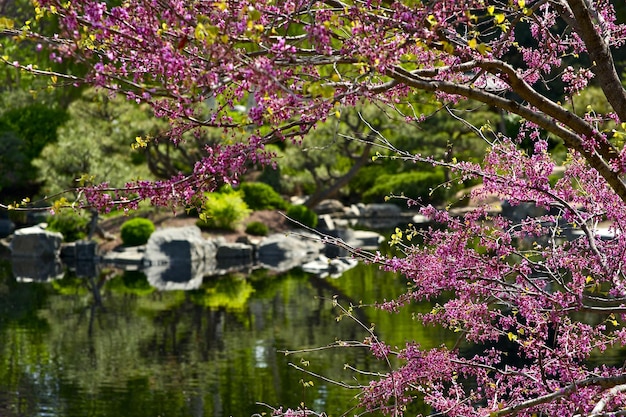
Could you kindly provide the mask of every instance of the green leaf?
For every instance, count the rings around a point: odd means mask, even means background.
[[[261,12],[255,9],[253,9],[249,11],[248,15],[250,20],[252,21],[256,21],[260,19],[261,17]]]

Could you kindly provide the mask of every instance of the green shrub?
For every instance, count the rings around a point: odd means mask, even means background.
[[[268,184],[257,182],[252,183],[242,183],[240,189],[243,193],[243,199],[250,209],[257,210],[286,209],[288,205],[286,201]]]
[[[317,214],[304,205],[293,205],[288,208],[286,213],[287,217],[293,221],[308,227],[312,228],[316,227],[318,222],[318,218]]]
[[[145,244],[155,229],[154,223],[148,219],[137,217],[139,218],[134,218],[127,221],[122,224],[120,231],[123,244],[127,246],[136,246]]]
[[[252,212],[244,201],[240,191],[231,191],[227,192],[218,192],[208,193],[200,214],[200,219],[196,224],[202,228],[209,228],[235,230],[243,220],[245,220]]]
[[[248,234],[258,236],[265,236],[269,233],[269,229],[268,226],[263,223],[257,221],[249,223],[246,227],[245,232]]]
[[[373,187],[381,176],[388,174],[384,166],[376,164],[365,166],[359,170],[358,175],[356,175],[350,180],[349,185],[350,191],[354,196],[358,196],[358,198],[362,198],[363,194],[365,193]]]
[[[425,203],[440,203],[444,201],[448,194],[448,190],[444,187],[439,187],[445,180],[444,170],[438,169],[434,171],[414,171],[395,174],[386,174],[379,177],[374,185],[367,191],[362,194],[363,202],[382,202],[386,196],[392,195],[403,195],[412,199],[418,199]]]
[[[56,232],[60,232],[63,236],[65,242],[73,242],[85,238],[87,235],[90,219],[85,215],[73,210],[62,210],[48,218],[48,230]]]

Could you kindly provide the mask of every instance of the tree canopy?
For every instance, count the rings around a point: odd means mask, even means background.
[[[399,415],[417,396],[432,407],[434,415],[466,416],[623,414],[626,380],[622,364],[590,365],[587,360],[593,352],[625,347],[626,279],[623,272],[626,250],[626,196],[625,171],[626,97],[615,58],[623,49],[626,30],[611,2],[602,0],[432,1],[334,1],[232,1],[144,0],[115,2],[38,0],[33,23],[0,19],[0,33],[24,44],[42,44],[56,57],[77,61],[89,68],[85,76],[38,68],[2,52],[3,63],[28,73],[49,76],[54,83],[89,84],[152,106],[155,115],[170,120],[169,138],[176,144],[186,134],[202,135],[206,129],[221,129],[225,141],[209,147],[191,171],[162,181],[135,181],[114,190],[107,184],[80,189],[81,204],[106,210],[120,204],[132,208],[145,198],[158,205],[185,205],[222,183],[236,183],[251,163],[272,164],[272,154],[265,146],[278,141],[298,141],[319,123],[341,115],[345,108],[372,102],[413,126],[429,119],[413,105],[416,91],[429,93],[442,112],[469,98],[507,114],[510,130],[488,122],[467,124],[487,145],[482,162],[400,149],[377,131],[371,141],[378,147],[393,150],[395,159],[444,167],[458,181],[481,179],[483,185],[472,192],[476,199],[495,195],[515,206],[529,202],[545,211],[538,217],[505,217],[481,206],[460,216],[426,204],[420,211],[438,225],[427,230],[397,231],[392,238],[403,256],[373,255],[368,259],[407,277],[411,284],[404,296],[381,305],[392,312],[407,303],[427,299],[439,301],[438,307],[416,319],[458,331],[459,345],[422,349],[417,341],[400,347],[388,346],[374,336],[365,341],[381,360],[396,354],[402,364],[364,387],[362,402],[369,409]],[[44,19],[58,20],[60,30],[52,35],[39,32],[33,24]],[[602,107],[577,98],[590,86],[604,98]],[[550,151],[555,142],[568,150],[556,160]],[[136,146],[148,146],[150,137],[138,138]],[[557,162],[563,166],[555,178]]]

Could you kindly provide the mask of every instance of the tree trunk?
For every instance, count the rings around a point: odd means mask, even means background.
[[[308,208],[313,208],[323,200],[331,197],[339,191],[342,187],[346,186],[353,177],[357,174],[360,169],[370,161],[370,152],[372,145],[371,143],[367,143],[361,155],[356,160],[354,164],[347,173],[340,177],[332,184],[327,188],[318,190],[308,198],[305,204]]]

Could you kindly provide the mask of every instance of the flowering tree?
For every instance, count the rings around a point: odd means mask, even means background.
[[[424,350],[415,342],[396,350],[375,339],[367,340],[376,356],[397,354],[404,364],[363,389],[363,405],[397,415],[417,396],[431,406],[436,415],[467,416],[544,415],[624,415],[626,375],[621,365],[591,366],[587,360],[592,353],[626,345],[626,279],[624,269],[626,246],[626,201],[624,136],[626,127],[626,95],[611,55],[624,45],[626,27],[618,22],[613,5],[606,0],[428,1],[324,1],[270,0],[248,1],[138,0],[112,7],[90,0],[40,0],[36,8],[37,20],[49,14],[60,20],[62,32],[46,38],[7,19],[0,20],[2,34],[47,46],[54,60],[73,58],[92,68],[85,77],[54,73],[2,56],[5,63],[35,73],[51,75],[54,82],[88,83],[151,105],[158,116],[171,120],[171,140],[209,128],[223,129],[226,143],[210,148],[189,176],[178,175],[166,181],[130,183],[122,190],[109,190],[107,185],[81,189],[82,203],[105,210],[119,204],[132,208],[142,198],[157,204],[189,204],[197,194],[224,182],[234,183],[250,162],[272,164],[272,155],[263,149],[267,142],[298,139],[317,124],[346,108],[367,101],[402,114],[407,123],[419,123],[425,116],[411,111],[411,96],[418,90],[429,92],[445,107],[468,98],[519,117],[519,132],[512,138],[485,125],[475,130],[490,146],[481,164],[396,152],[408,161],[443,165],[462,180],[480,178],[483,186],[474,192],[475,199],[494,194],[516,206],[527,201],[547,210],[541,217],[510,220],[480,207],[459,218],[428,205],[421,212],[444,227],[395,234],[392,239],[405,253],[401,258],[371,257],[386,269],[403,273],[412,284],[406,294],[381,306],[392,311],[414,301],[440,299],[438,306],[419,320],[459,331],[460,342],[477,345],[465,353],[456,346]],[[571,98],[587,89],[591,79],[610,109],[602,114],[586,102],[582,113],[575,113]],[[549,180],[557,165],[548,151],[547,135],[559,140],[569,150],[559,180]],[[605,224],[613,238],[600,239],[598,223]],[[419,245],[402,239],[421,235]],[[508,340],[508,353],[494,342]],[[136,146],[145,146],[150,138],[138,138]],[[522,141],[532,144],[526,152],[518,146]],[[391,146],[382,136],[376,145]],[[533,39],[521,41],[529,31]]]

